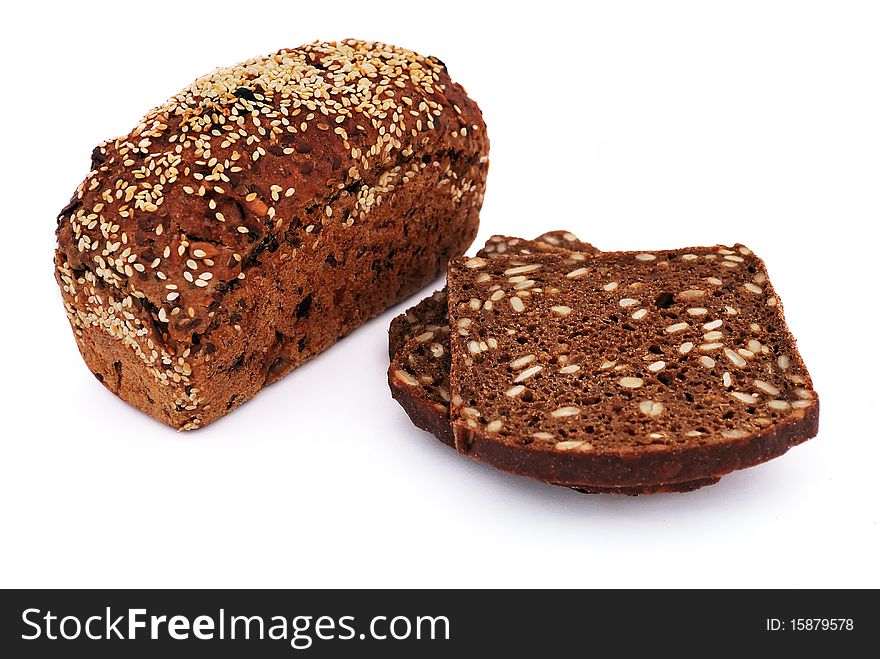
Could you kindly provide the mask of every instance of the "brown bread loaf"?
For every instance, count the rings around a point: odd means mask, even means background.
[[[149,112],[127,136],[101,143],[92,154],[92,169],[58,219],[56,275],[78,346],[89,368],[106,387],[134,406],[177,429],[195,429],[223,415],[374,316],[422,287],[444,269],[448,258],[463,253],[476,235],[488,164],[488,140],[479,109],[451,79],[441,61],[385,44],[351,40],[307,45],[218,70],[199,79],[164,104]]]
[[[449,320],[451,328],[451,415],[458,450],[507,471],[555,483],[586,487],[632,487],[662,483],[668,486],[709,479],[771,459],[817,434],[819,403],[762,261],[743,245],[639,253],[602,253],[586,261],[574,261],[561,254],[455,259],[450,264],[448,279]],[[472,302],[495,298],[490,311]]]

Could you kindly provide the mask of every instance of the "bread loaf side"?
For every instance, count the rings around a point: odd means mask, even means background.
[[[78,347],[90,369],[105,386],[131,404],[176,429],[194,429],[220,417],[369,319],[424,286],[444,269],[447,259],[463,253],[476,235],[488,164],[488,139],[479,109],[449,77],[443,62],[386,44],[347,40],[284,50],[206,75],[145,116],[129,135],[102,143],[92,152],[92,169],[58,219],[55,271]]]

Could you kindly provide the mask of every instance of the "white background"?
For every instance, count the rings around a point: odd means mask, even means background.
[[[73,2],[44,7],[32,2],[4,17],[2,114],[3,248],[3,434],[0,468],[0,586],[250,587],[427,586],[631,587],[640,586],[880,586],[878,507],[878,222],[880,218],[880,14],[870,2],[625,2],[591,3],[343,2],[323,3],[118,3],[101,8]],[[726,477],[721,484],[690,494],[632,498],[585,495],[500,473],[457,454],[410,425],[386,387],[386,331],[391,318],[417,298],[383,315],[223,420],[195,433],[178,434],[123,404],[100,386],[77,354],[52,273],[55,216],[88,169],[90,151],[101,139],[128,132],[143,113],[210,68],[314,40],[351,37],[388,41],[440,57],[484,111],[492,143],[491,168],[479,240],[497,232],[528,236],[564,227],[604,249],[653,249],[742,241],[765,259],[822,400],[821,435],[774,462]]]

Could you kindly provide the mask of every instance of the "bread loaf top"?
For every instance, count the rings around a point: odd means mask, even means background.
[[[420,169],[438,165],[435,150],[461,144],[461,151],[484,158],[489,146],[479,109],[449,77],[441,61],[386,44],[349,40],[338,42],[319,42],[219,69],[200,78],[165,103],[151,110],[128,135],[101,143],[92,152],[92,169],[58,217],[56,264],[58,280],[73,302],[65,303],[74,330],[97,325],[131,346],[158,378],[179,381],[191,371],[187,355],[197,335],[209,332],[224,293],[260,275],[260,263],[283,242],[286,252],[277,258],[296,258],[298,250],[314,247],[331,222],[336,230],[368,230],[370,210]],[[449,177],[448,192],[460,196],[473,182]],[[349,201],[340,217],[329,205],[343,197]]]

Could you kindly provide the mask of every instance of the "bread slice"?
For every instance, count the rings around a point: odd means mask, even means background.
[[[644,253],[604,253],[579,262],[561,253],[451,260],[447,277],[451,342],[451,416],[457,450],[507,471],[554,483],[587,488],[623,488],[664,483],[666,487],[720,476],[770,459],[817,434],[819,403],[807,371],[784,321],[781,303],[769,281],[764,263],[742,244]]]
[[[389,352],[391,360],[388,375],[392,395],[402,406],[416,426],[433,434],[445,444],[454,446],[452,430],[449,420],[449,332],[447,294],[445,288],[434,293],[392,320],[389,330]],[[550,252],[561,252],[578,261],[583,260],[599,252],[594,246],[583,242],[568,231],[558,230],[544,233],[533,241],[494,234],[477,253],[477,258],[490,259],[514,254],[522,256]]]
[[[449,330],[445,287],[406,312],[417,320],[407,327],[419,325],[434,335],[429,337],[418,335],[409,339],[394,353],[388,373],[392,396],[401,406],[417,427],[430,433],[446,445],[454,448],[454,439],[449,410],[449,373],[450,369]],[[581,492],[591,494],[624,494],[632,496],[665,492],[688,492],[717,482],[719,478],[707,478],[682,483],[643,485],[635,487],[588,487],[572,488]]]
[[[447,296],[445,288],[436,292],[393,320],[389,332],[389,347],[391,362],[388,373],[392,396],[399,403],[416,426],[432,434],[447,446],[454,446],[454,438],[449,415],[449,378],[450,362]],[[527,254],[548,251],[548,246],[594,255],[600,252],[588,243],[583,243],[568,231],[554,231],[542,235],[534,241],[498,236],[491,237],[477,255],[485,258],[512,253]],[[716,477],[680,483],[644,485],[633,487],[593,487],[573,488],[584,493],[597,494],[601,493],[635,495],[665,492],[685,492],[718,482]]]
[[[448,319],[445,306],[447,292],[444,288],[408,311],[419,318],[419,322],[427,326],[427,331],[437,332],[438,341],[409,340],[394,354],[388,373],[392,396],[401,406],[417,427],[430,433],[446,445],[454,448],[454,438],[449,411],[449,379],[450,363]],[[665,492],[687,492],[718,482],[719,478],[706,478],[681,483],[644,485],[633,487],[586,487],[572,488],[584,493],[595,494],[624,494],[632,496]],[[436,304],[441,300],[445,304],[442,313]]]
[[[571,232],[563,230],[556,230],[545,233],[533,240],[526,240],[521,238],[498,235],[491,236],[477,255],[484,258],[492,258],[513,253],[524,255],[565,250],[590,254],[599,252],[592,244],[582,242]],[[426,325],[445,325],[447,316],[447,301],[444,288],[434,293],[392,320],[389,329],[389,357],[393,360],[395,355],[408,340],[426,331]]]

